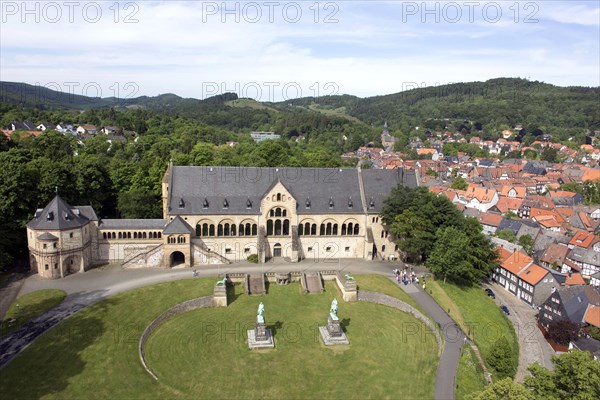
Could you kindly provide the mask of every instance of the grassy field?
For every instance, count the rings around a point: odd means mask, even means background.
[[[372,291],[377,291],[399,299],[423,312],[426,315],[417,303],[403,290],[395,283],[386,277],[379,275],[356,275],[359,290]]]
[[[481,287],[473,287],[465,288],[450,284],[432,280],[427,282],[427,288],[432,290],[432,295],[444,310],[450,310],[450,315],[469,336],[475,343],[479,349],[484,360],[487,360],[497,340],[501,337],[507,338],[512,348],[515,367],[518,362],[519,346],[513,325],[491,298],[488,297]]]
[[[34,318],[59,305],[67,295],[65,291],[54,289],[45,289],[26,294],[16,299],[10,307],[0,327],[0,335],[6,334],[18,328],[27,322]]]
[[[482,369],[471,346],[465,345],[462,349],[461,357],[459,361],[458,369],[456,377],[455,399],[461,400],[470,394],[484,389],[486,385]]]
[[[342,298],[336,287],[328,282],[324,294],[303,295],[298,284],[281,287],[271,285],[268,296],[248,297],[237,290],[234,301],[227,308],[194,310],[168,320],[151,336],[146,349],[147,361],[161,379],[157,383],[144,371],[138,359],[137,348],[139,336],[148,323],[166,309],[185,300],[211,294],[215,279],[195,279],[172,282],[138,289],[112,297],[76,314],[38,339],[0,372],[0,394],[9,399],[87,399],[272,398],[432,398],[437,362],[437,346],[431,335],[402,335],[403,327],[419,322],[405,313],[382,306],[361,302],[340,304],[339,315],[352,345],[334,349],[323,346],[316,334],[316,327],[325,323],[332,297]],[[269,351],[249,351],[245,341],[245,331],[255,319],[256,307],[261,300],[265,303],[267,324],[274,329],[276,348]],[[359,286],[363,277],[357,276]]]

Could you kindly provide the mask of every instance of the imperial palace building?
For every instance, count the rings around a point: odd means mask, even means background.
[[[38,209],[27,227],[31,267],[44,278],[59,278],[71,273],[87,271],[93,265],[118,262],[125,267],[199,267],[208,264],[229,263],[246,259],[253,254],[257,254],[259,263],[282,257],[290,262],[344,258],[389,259],[399,257],[398,249],[379,216],[385,199],[398,183],[412,188],[418,186],[417,176],[413,170],[393,170],[294,168],[218,167],[177,166],[169,165],[162,180],[162,197],[163,219],[99,219],[91,206],[71,206],[57,195],[44,209]]]

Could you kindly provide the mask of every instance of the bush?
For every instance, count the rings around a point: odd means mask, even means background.
[[[501,337],[496,342],[487,360],[488,364],[496,371],[496,380],[507,378],[514,378],[516,371],[513,355],[509,342],[505,337]]]
[[[247,261],[253,263],[258,263],[258,255],[256,254],[252,254],[247,257]]]

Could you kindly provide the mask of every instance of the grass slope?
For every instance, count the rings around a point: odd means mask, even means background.
[[[437,348],[432,335],[402,336],[403,327],[421,323],[406,314],[386,307],[367,303],[340,303],[340,314],[352,345],[341,349],[326,348],[315,337],[315,326],[324,324],[331,299],[341,297],[336,288],[328,283],[326,294],[302,295],[298,284],[282,287],[272,286],[267,296],[249,297],[238,293],[228,308],[195,310],[168,320],[149,340],[146,357],[161,379],[157,383],[144,371],[139,362],[137,348],[139,336],[150,321],[168,308],[185,300],[211,294],[214,278],[177,281],[138,289],[109,298],[74,315],[42,336],[0,372],[0,394],[9,399],[77,399],[86,398],[143,399],[231,397],[259,397],[314,398],[331,397],[432,398],[437,362]],[[268,353],[247,350],[244,335],[246,324],[254,322],[258,301],[265,302],[267,323],[274,327],[277,347]],[[223,328],[217,336],[214,327]],[[357,276],[359,285],[363,276]]]
[[[491,352],[497,340],[501,337],[505,337],[511,346],[513,353],[513,359],[515,363],[515,371],[518,363],[519,346],[514,328],[510,321],[493,301],[485,293],[480,287],[472,287],[466,288],[439,281],[428,281],[428,289],[432,289],[432,295],[444,310],[450,310],[450,315],[469,336],[475,343],[479,349],[484,360],[488,360]]]
[[[16,299],[11,305],[7,312],[0,328],[0,335],[4,335],[18,328],[30,320],[39,316],[51,309],[59,305],[66,297],[66,292],[56,289],[45,289],[26,294]],[[9,320],[14,320],[10,325]]]
[[[460,400],[465,399],[470,394],[483,390],[486,385],[483,374],[483,370],[480,365],[472,348],[468,346],[463,346],[456,377],[455,399]]]

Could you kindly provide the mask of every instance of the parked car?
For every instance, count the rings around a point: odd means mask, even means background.
[[[493,299],[497,298],[495,296],[495,294],[491,289],[487,288],[486,287],[485,291],[489,297],[493,298]]]
[[[507,315],[510,315],[510,312],[507,306],[503,305],[500,307],[503,312]]]

